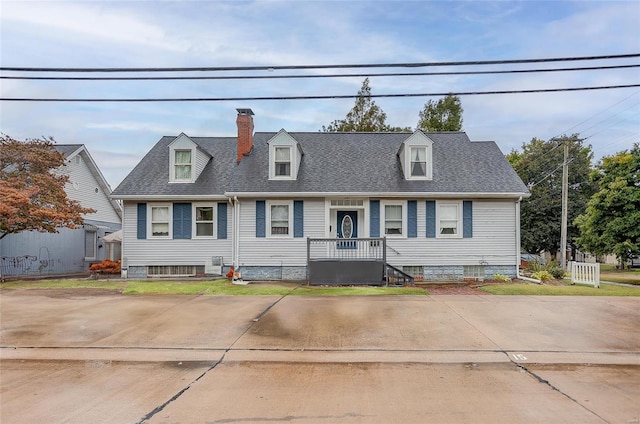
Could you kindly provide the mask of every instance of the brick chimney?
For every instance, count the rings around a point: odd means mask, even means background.
[[[241,162],[243,156],[248,155],[251,151],[253,147],[253,135],[254,125],[252,116],[255,115],[251,109],[237,109],[238,114],[236,122],[238,131],[237,146],[237,163]]]

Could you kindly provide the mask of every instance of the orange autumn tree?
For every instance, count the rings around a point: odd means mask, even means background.
[[[60,171],[65,163],[65,158],[55,147],[53,138],[16,140],[3,133],[0,137],[0,240],[8,235],[31,230],[56,233],[59,227],[77,228],[83,224],[83,214],[95,212],[94,209],[84,208],[76,201],[68,198],[64,188],[69,179],[68,175]]]

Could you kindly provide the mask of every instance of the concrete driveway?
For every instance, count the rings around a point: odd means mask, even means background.
[[[477,423],[640,423],[640,298],[480,296],[274,297],[76,295],[74,291],[4,291],[0,292],[0,419],[1,423],[278,423],[426,423],[472,422]]]

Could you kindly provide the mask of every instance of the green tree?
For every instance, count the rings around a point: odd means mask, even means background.
[[[400,128],[402,127],[393,127],[386,124],[386,113],[371,99],[371,91],[368,77],[363,82],[361,89],[358,92],[354,107],[347,113],[345,119],[335,120],[326,127],[322,126],[322,132],[396,132],[411,131],[410,127]]]
[[[534,138],[528,143],[522,144],[522,151],[513,151],[506,156],[509,161],[525,184],[530,188],[531,196],[521,202],[521,240],[522,248],[530,253],[548,252],[554,256],[560,249],[562,207],[562,164],[564,160],[563,145],[568,142],[569,147],[568,244],[575,248],[575,239],[579,234],[578,229],[572,223],[577,216],[584,212],[588,200],[595,191],[595,185],[589,178],[593,154],[590,145],[583,146],[583,140],[576,135],[564,136],[546,141]]]
[[[430,100],[424,105],[424,109],[419,112],[419,120],[416,127],[424,131],[459,131],[462,129],[463,117],[463,108],[459,97],[450,94],[445,97],[436,101]]]
[[[578,217],[575,221],[580,231],[580,236],[577,241],[582,248],[591,253],[600,255],[609,254],[615,254],[622,266],[631,258],[640,254],[640,144],[636,143],[630,151],[624,151],[608,157],[604,157],[595,170],[591,173],[591,180],[601,188],[589,201],[585,212]]]
[[[83,207],[76,201],[68,199],[64,189],[69,177],[60,171],[65,162],[65,157],[53,146],[53,139],[31,139],[19,141],[3,134],[0,139],[0,240],[10,234],[33,230],[44,232],[56,232],[59,227],[78,228],[83,222],[83,214],[95,212],[95,210]]]

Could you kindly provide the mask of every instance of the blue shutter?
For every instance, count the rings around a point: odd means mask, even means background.
[[[217,239],[227,239],[227,203],[221,202],[217,204]]]
[[[380,237],[380,200],[372,200],[368,203],[370,203],[370,237]]]
[[[294,237],[303,237],[304,223],[304,214],[303,201],[294,201],[293,209],[294,221]]]
[[[266,213],[266,206],[265,201],[256,201],[256,237],[265,237]]]
[[[436,238],[436,202],[432,200],[426,200],[426,238]]]
[[[191,215],[192,217],[191,203],[173,203],[173,239],[190,239],[191,237],[192,222]]]
[[[407,204],[407,237],[412,238],[417,237],[417,201],[413,200],[409,200]]]
[[[463,201],[463,238],[471,238],[473,235],[473,216],[472,201]]]
[[[137,239],[146,239],[146,234],[147,226],[146,222],[147,212],[147,203],[137,203]]]

